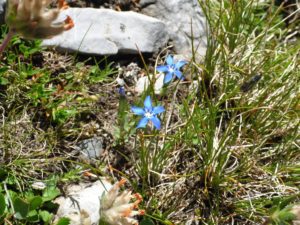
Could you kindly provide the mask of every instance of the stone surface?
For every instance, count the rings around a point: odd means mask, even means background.
[[[140,77],[137,82],[135,86],[135,93],[136,91],[138,95],[141,95],[149,86],[150,82],[148,77],[146,76],[142,76],[144,77]]]
[[[201,56],[205,55],[206,51],[206,44],[207,34],[206,19],[203,13],[197,0],[141,0],[140,4],[142,8],[142,13],[153,17],[161,20],[167,25],[167,29],[173,42],[176,53],[192,56],[192,38],[194,46],[197,50],[197,54]],[[191,33],[191,26],[193,31]]]
[[[167,33],[165,24],[159,20],[154,18],[133,12],[119,12],[108,9],[78,8],[70,8],[62,12],[58,20],[62,20],[68,15],[73,19],[75,24],[74,28],[60,35],[48,40],[44,40],[42,44],[44,46],[57,46],[58,49],[70,52],[77,52],[96,55],[113,55],[121,53],[128,54],[141,52],[148,53],[157,52],[160,48],[165,46],[169,38]]]
[[[292,222],[293,224],[294,225],[300,225],[300,205],[294,205],[291,210],[291,211],[295,216],[295,217]]]
[[[150,83],[148,76],[144,76],[139,78],[135,86],[135,89],[134,89],[137,94],[140,95],[149,87]],[[164,83],[163,84],[164,78],[164,74],[162,73],[158,74],[157,75],[156,80],[154,86],[154,90],[155,94],[160,94],[162,90]],[[150,75],[150,79],[152,79],[152,75]]]
[[[55,217],[55,222],[57,222],[59,218],[63,217],[67,217],[71,219],[70,225],[89,225],[93,224],[98,225],[100,218],[100,199],[102,195],[105,191],[110,189],[112,186],[107,180],[103,179],[91,184],[80,183],[82,184],[68,186],[66,191],[67,197],[60,197],[55,200],[55,203],[60,204],[59,208]]]
[[[45,183],[40,181],[36,181],[38,182],[34,182],[31,186],[33,189],[38,190],[43,190],[47,187]]]
[[[99,158],[103,151],[103,142],[102,138],[98,137],[94,137],[96,138],[92,138],[81,141],[78,145],[78,146],[80,149],[81,156],[80,157],[87,160],[91,160]]]
[[[122,71],[120,71],[124,80],[125,81],[127,85],[131,86],[135,84],[137,81],[141,72],[141,68],[139,67],[137,63],[133,63],[133,62],[126,66],[126,68],[122,68]]]

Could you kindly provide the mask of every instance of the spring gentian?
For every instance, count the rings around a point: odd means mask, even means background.
[[[158,67],[156,69],[158,72],[162,72],[166,74],[164,80],[164,84],[169,83],[175,75],[178,79],[183,79],[183,75],[181,71],[180,72],[180,68],[186,64],[187,64],[187,62],[183,60],[181,60],[175,63],[174,62],[173,56],[169,55],[166,60],[167,65],[156,66]]]
[[[125,90],[123,86],[119,87],[118,91],[119,95],[125,97],[126,95]]]
[[[154,107],[152,106],[151,97],[149,96],[147,96],[144,101],[144,108],[142,108],[134,106],[131,107],[132,112],[136,115],[142,116],[142,117],[137,126],[137,128],[141,128],[146,126],[147,125],[149,121],[151,121],[156,129],[160,129],[161,127],[161,123],[157,115],[165,111],[164,107],[162,106],[158,106]]]

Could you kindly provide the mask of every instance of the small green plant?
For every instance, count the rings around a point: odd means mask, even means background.
[[[95,59],[95,65],[91,66],[88,73],[88,79],[91,84],[100,83],[105,81],[106,82],[108,81],[110,76],[116,74],[117,72],[117,70],[113,68],[113,62],[108,63],[107,59],[105,58],[97,62]],[[100,69],[100,64],[104,64],[104,68],[102,69]]]
[[[53,217],[53,211],[57,206],[51,201],[61,194],[58,188],[57,188],[53,179],[48,181],[45,189],[39,191],[33,189],[20,193],[12,188],[16,183],[14,184],[15,178],[11,177],[8,174],[8,177],[2,181],[2,185],[0,187],[0,216],[3,220],[7,222],[11,222],[18,221],[22,223],[39,224],[42,222],[44,224],[51,224]]]
[[[114,136],[116,140],[116,145],[119,146],[125,146],[125,145],[127,141],[128,143],[129,137],[133,135],[134,131],[135,130],[131,128],[134,126],[134,121],[130,121],[128,116],[129,106],[126,96],[126,92],[124,87],[120,87],[119,90],[119,103],[118,110],[117,127],[116,125]]]
[[[291,196],[293,197],[281,198],[274,198],[273,202],[273,206],[270,211],[270,217],[266,220],[264,224],[267,225],[287,225],[292,224],[292,222],[296,217],[296,216],[292,211],[293,205],[290,203],[296,199],[296,196]]]

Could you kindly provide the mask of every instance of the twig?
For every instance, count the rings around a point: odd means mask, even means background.
[[[5,182],[4,183],[3,187],[4,186],[5,193],[6,192],[9,203],[10,203],[13,214],[15,214],[14,206],[9,193]]]

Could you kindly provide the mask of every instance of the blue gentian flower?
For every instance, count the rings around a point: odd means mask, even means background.
[[[183,75],[181,71],[180,72],[180,68],[186,64],[187,64],[187,62],[183,60],[179,61],[176,63],[174,63],[173,56],[169,55],[166,60],[167,64],[168,65],[165,65],[157,66],[156,70],[159,72],[162,72],[166,74],[164,80],[164,84],[168,83],[173,79],[174,75],[179,79],[183,79]]]
[[[119,95],[125,97],[126,95],[125,90],[123,86],[119,87],[118,91]]]
[[[134,106],[131,107],[132,112],[136,115],[142,116],[142,117],[137,126],[137,128],[141,128],[145,127],[148,123],[150,121],[151,121],[156,129],[160,129],[161,127],[161,123],[157,115],[165,111],[164,107],[162,106],[158,106],[154,107],[152,106],[151,97],[149,96],[147,96],[144,101],[144,108],[142,108]]]

